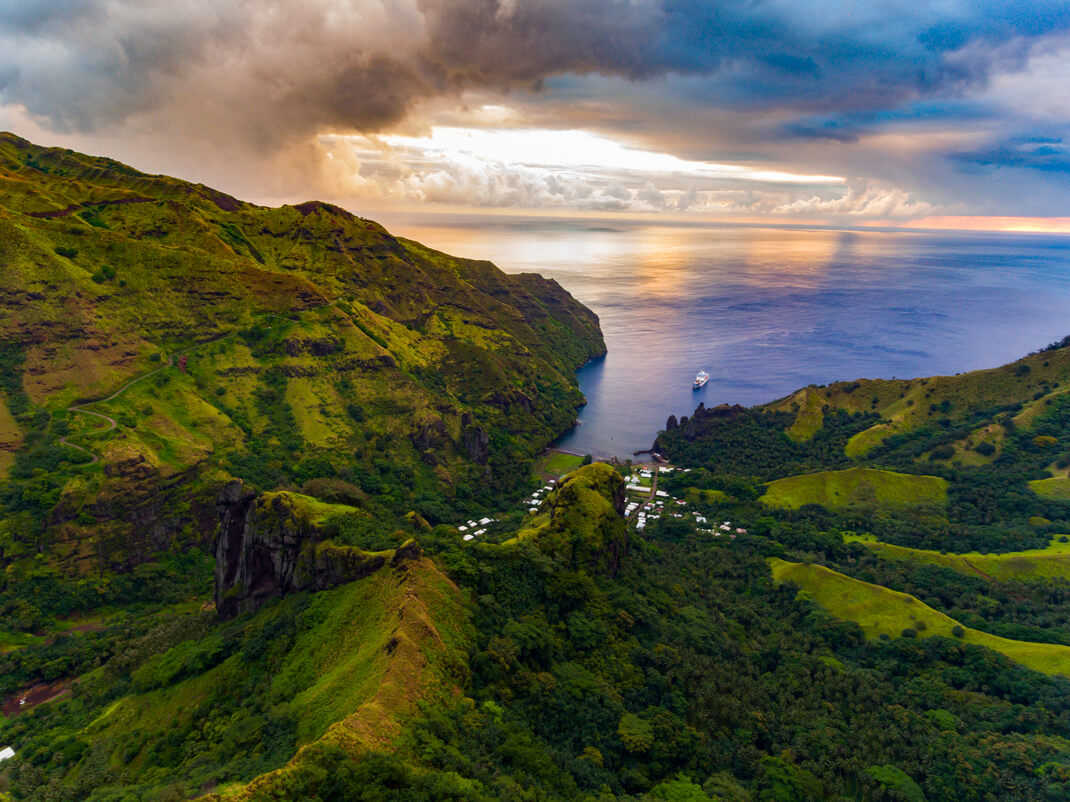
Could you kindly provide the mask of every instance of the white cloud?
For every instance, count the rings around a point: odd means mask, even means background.
[[[389,198],[400,201],[524,209],[560,209],[728,215],[760,215],[888,218],[910,218],[933,214],[939,208],[900,189],[861,180],[847,181],[826,176],[789,175],[787,181],[770,180],[779,173],[736,165],[689,162],[668,155],[631,149],[611,140],[582,132],[485,130],[437,129],[422,137],[408,136],[366,137],[344,136],[321,138],[322,144],[333,155],[336,185],[344,187],[348,175],[352,185],[338,194],[356,197]],[[576,150],[555,148],[563,140],[580,142]]]
[[[847,182],[847,192],[840,197],[827,199],[816,196],[796,199],[772,207],[769,211],[774,214],[801,215],[842,215],[871,218],[914,218],[936,213],[939,208],[927,202],[917,199],[901,188],[884,188],[876,186],[865,180],[852,180]]]

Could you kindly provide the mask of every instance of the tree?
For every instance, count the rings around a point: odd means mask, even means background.
[[[646,752],[653,744],[654,736],[651,724],[637,715],[630,713],[625,713],[620,719],[617,732],[626,750],[633,753],[639,753]]]

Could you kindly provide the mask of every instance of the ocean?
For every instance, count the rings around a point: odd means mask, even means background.
[[[699,403],[755,405],[782,397],[803,386],[864,377],[911,377],[967,371],[1004,364],[1070,334],[1070,238],[1035,234],[947,233],[778,227],[656,225],[633,222],[454,216],[391,221],[391,231],[458,256],[491,260],[507,272],[537,272],[553,278],[599,316],[608,348],[607,356],[582,368],[576,375],[589,403],[577,415],[582,423],[555,445],[599,458],[624,457],[650,446],[669,415],[689,414]],[[698,370],[708,370],[712,379],[699,391],[690,386]]]

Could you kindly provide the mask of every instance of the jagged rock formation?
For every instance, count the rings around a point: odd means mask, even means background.
[[[733,405],[723,404],[707,409],[701,401],[698,406],[690,417],[685,415],[680,417],[678,422],[675,416],[669,416],[663,434],[682,430],[685,438],[690,441],[697,439],[706,429],[711,421],[732,419],[738,415],[746,409],[738,404]],[[653,452],[667,453],[671,450],[668,441],[659,434],[652,447]]]
[[[269,598],[303,590],[321,590],[368,576],[388,563],[397,564],[420,557],[420,548],[413,540],[393,551],[373,553],[328,542],[298,495],[284,492],[259,494],[237,479],[225,484],[218,501],[219,528],[215,542],[215,600],[219,617],[228,618],[257,608]]]

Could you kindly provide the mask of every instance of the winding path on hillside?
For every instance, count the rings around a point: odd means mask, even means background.
[[[173,356],[168,356],[165,364],[149,372],[133,378],[109,396],[104,398],[86,402],[85,404],[75,405],[67,408],[67,412],[87,414],[104,420],[107,425],[101,428],[79,434],[94,435],[101,434],[115,429],[118,424],[115,419],[107,415],[85,408],[89,404],[103,403],[113,400],[122,394],[132,385],[150,377],[174,365]],[[96,464],[102,456],[89,449],[69,441],[68,436],[59,438],[59,443],[89,454],[92,458],[88,465]],[[216,338],[217,341],[224,338]],[[225,336],[232,336],[232,333]]]
[[[226,334],[209,339],[168,356],[165,364],[148,372],[133,378],[107,397],[84,402],[67,408],[69,413],[83,413],[106,421],[106,426],[78,434],[60,437],[58,443],[88,454],[92,460],[84,465],[92,465],[100,461],[102,455],[70,441],[69,437],[76,436],[103,434],[116,428],[118,424],[115,419],[105,414],[88,409],[88,405],[108,402],[117,398],[133,385],[174,366],[175,356],[186,355],[198,348],[223,341],[237,335],[239,331],[232,331]],[[315,311],[335,306],[342,298],[337,298],[329,303],[303,310],[301,312]],[[291,318],[270,314],[264,316],[279,319],[289,323],[296,322]]]

